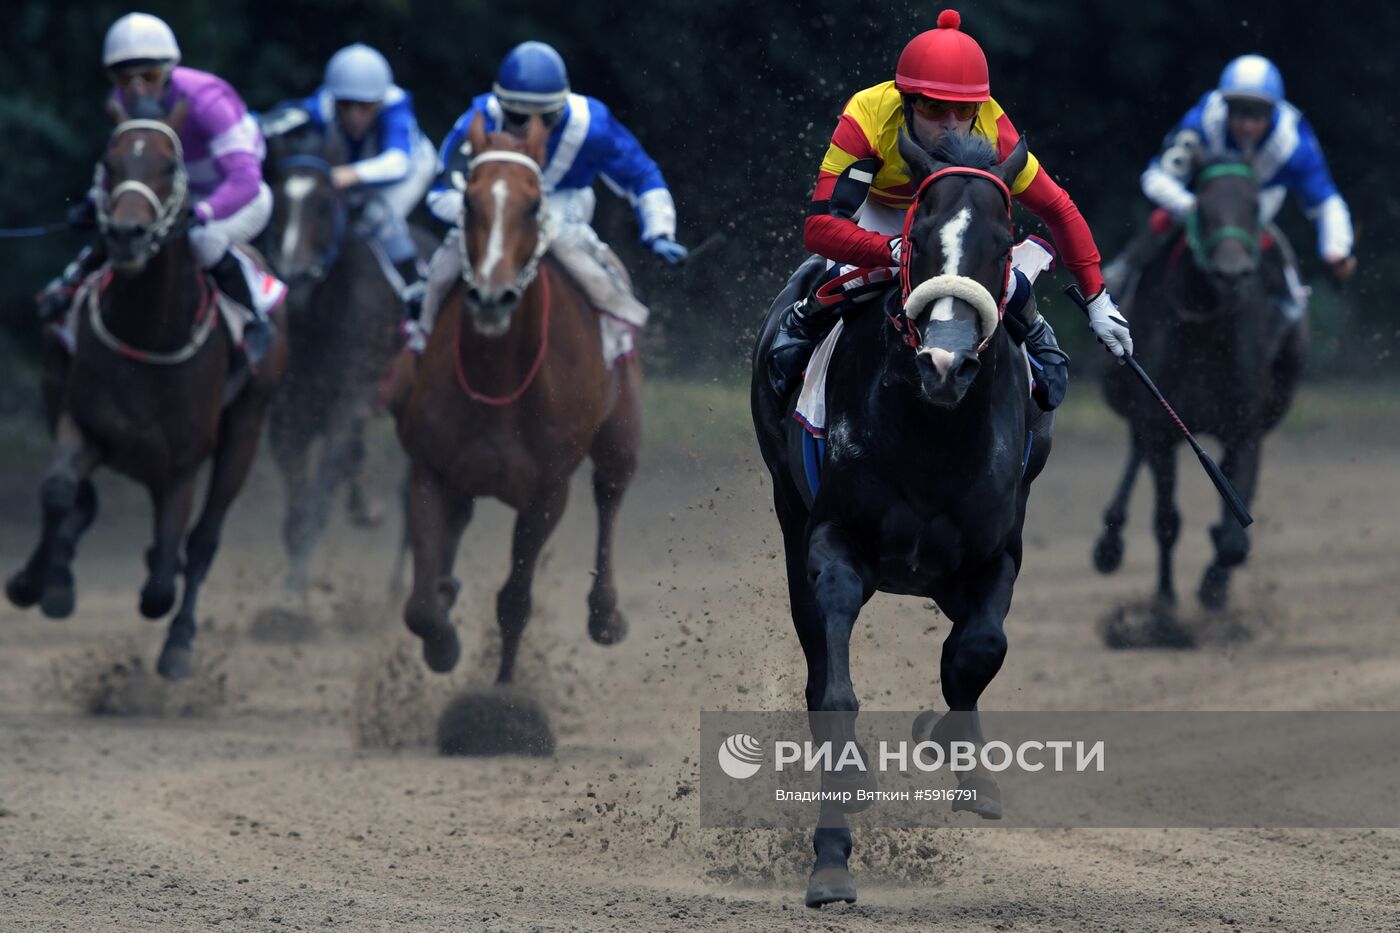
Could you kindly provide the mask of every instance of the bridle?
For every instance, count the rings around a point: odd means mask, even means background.
[[[472,158],[467,165],[468,179],[479,165],[494,162],[512,163],[528,168],[541,184],[541,196],[535,219],[537,224],[537,240],[533,253],[520,270],[511,286],[521,296],[537,275],[539,262],[549,247],[554,234],[543,192],[543,175],[540,165],[532,158],[526,154],[509,150],[488,150]],[[462,209],[458,221],[462,271],[461,278],[471,290],[478,287],[475,270],[468,252],[466,224],[466,200],[464,196]]]
[[[156,219],[143,233],[143,258],[149,259],[169,237],[184,207],[188,189],[188,172],[184,164],[182,144],[176,131],[164,121],[146,119],[129,119],[119,124],[112,132],[108,142],[114,141],[125,133],[140,130],[156,131],[164,135],[174,147],[175,168],[170,195],[164,201],[145,183],[135,180],[122,181],[109,191],[107,187],[108,175],[105,160],[98,160],[93,179],[94,202],[99,230],[105,238],[111,229],[111,212],[117,201],[126,194],[133,193],[146,200],[155,211]]]
[[[314,282],[322,281],[339,257],[347,224],[347,209],[344,199],[337,195],[334,199],[334,207],[332,239],[324,254],[314,268],[311,278]],[[332,166],[330,162],[319,156],[308,154],[300,154],[285,157],[277,161],[277,168],[281,172],[298,169],[308,169],[321,175],[329,182],[332,177]]]
[[[933,182],[941,178],[957,175],[986,179],[994,183],[1005,204],[1007,227],[1011,227],[1011,195],[1007,184],[993,172],[966,166],[950,166],[932,173],[923,180],[916,192],[906,215],[902,233],[903,249],[899,269],[901,288],[901,314],[889,314],[890,322],[900,333],[905,343],[914,348],[919,346],[920,337],[914,322],[929,305],[940,298],[951,297],[965,301],[977,310],[983,337],[977,348],[979,355],[990,344],[996,325],[1004,314],[1012,269],[1010,255],[1006,258],[1000,299],[994,297],[986,287],[971,277],[953,274],[937,275],[916,285],[912,283],[913,244],[910,235],[920,199]]]
[[[1185,217],[1186,241],[1199,268],[1208,269],[1210,255],[1216,245],[1226,240],[1233,239],[1243,242],[1256,263],[1259,257],[1260,249],[1257,232],[1233,225],[1221,226],[1202,240],[1199,207],[1198,203]],[[1197,174],[1193,183],[1193,188],[1217,178],[1231,176],[1245,177],[1252,182],[1256,179],[1255,173],[1249,165],[1241,162],[1231,162],[1208,166]]]

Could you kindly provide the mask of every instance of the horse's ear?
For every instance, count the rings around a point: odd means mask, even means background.
[[[1026,167],[1029,157],[1028,147],[1026,137],[1022,135],[1013,149],[1000,164],[997,169],[997,174],[1009,188],[1013,186],[1015,181]]]
[[[486,134],[483,114],[478,112],[473,117],[468,129],[467,137],[474,154],[479,154],[488,148],[488,139]]]
[[[181,96],[168,114],[164,117],[164,121],[178,134],[189,113],[189,102],[187,97]]]
[[[128,121],[130,117],[120,97],[120,93],[114,93],[108,99],[105,109],[109,117],[115,125],[119,125]]]
[[[899,153],[908,166],[912,183],[917,187],[926,178],[935,172],[939,166],[929,153],[909,136],[905,128],[901,127],[898,132],[897,144]]]
[[[545,152],[549,131],[540,115],[532,115],[527,126],[525,141],[525,153],[543,166],[545,160]]]

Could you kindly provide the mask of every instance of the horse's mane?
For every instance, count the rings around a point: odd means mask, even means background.
[[[930,154],[934,160],[947,164],[980,169],[991,169],[1000,163],[996,150],[990,142],[979,136],[971,134],[964,135],[951,133],[946,133]]]

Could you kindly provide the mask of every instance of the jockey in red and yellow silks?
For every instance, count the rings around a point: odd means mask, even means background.
[[[916,191],[898,147],[901,130],[914,142],[930,152],[947,133],[983,136],[1004,159],[1019,141],[1019,133],[998,103],[991,98],[986,58],[977,42],[960,30],[960,14],[947,9],[939,15],[937,28],[918,34],[902,51],[893,80],[860,91],[846,103],[821,165],[804,230],[805,247],[836,266],[887,267],[900,263],[902,223]],[[1090,298],[1090,325],[1097,339],[1118,357],[1131,355],[1132,343],[1127,324],[1104,287],[1099,254],[1088,225],[1066,192],[1054,182],[1032,154],[1011,186],[1011,195],[1045,222],[1067,267]],[[781,318],[772,344],[770,372],[775,390],[784,395],[801,371],[817,341],[834,323],[834,313],[815,302],[798,300]],[[1064,393],[1066,355],[1061,352],[1047,323],[1031,310],[1026,311],[1026,347],[1043,365],[1041,407],[1053,408]],[[1035,274],[1049,265],[1051,253],[1029,241],[1013,253],[1013,287],[1007,311],[1025,304]]]

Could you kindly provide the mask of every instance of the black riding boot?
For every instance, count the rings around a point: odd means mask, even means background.
[[[67,265],[61,275],[50,281],[35,298],[41,321],[47,323],[61,320],[71,307],[77,289],[84,279],[101,266],[107,259],[105,241],[99,240],[96,244],[85,247],[72,262]]]
[[[1020,270],[1013,270],[1017,280],[1015,293],[1008,303],[1004,319],[1009,333],[1018,342],[1024,344],[1029,354],[1034,376],[1032,397],[1043,411],[1052,411],[1060,405],[1067,391],[1069,357],[1059,346],[1052,328],[1037,309],[1029,282]]]
[[[837,308],[819,305],[811,296],[825,269],[826,261],[821,257],[813,255],[801,264],[774,302],[774,306],[783,308],[768,354],[768,372],[770,385],[779,397],[784,398],[795,388],[818,342],[831,330],[839,316]]]
[[[265,315],[258,312],[240,262],[231,250],[214,266],[209,270],[220,292],[233,301],[248,309],[252,316],[244,328],[243,339],[244,349],[254,368],[261,362],[271,344],[274,334],[274,327]]]

